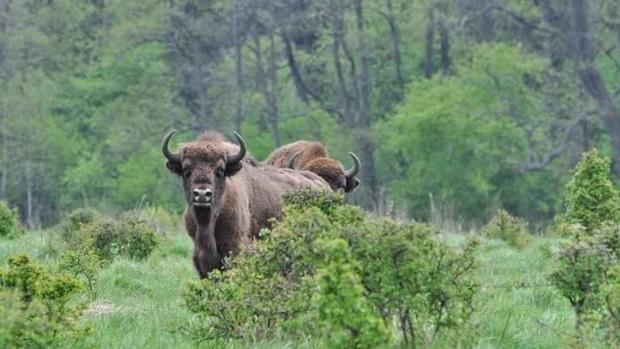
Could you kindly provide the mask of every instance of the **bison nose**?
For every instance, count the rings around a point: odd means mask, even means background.
[[[193,202],[195,206],[208,206],[211,204],[212,200],[213,192],[209,189],[198,188],[193,190]]]

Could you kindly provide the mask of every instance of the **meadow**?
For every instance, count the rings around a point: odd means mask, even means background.
[[[173,231],[168,234],[158,248],[147,260],[140,262],[119,257],[101,271],[96,285],[98,297],[90,302],[80,321],[93,327],[93,332],[83,344],[83,348],[192,348],[196,345],[183,332],[182,328],[193,316],[181,303],[179,291],[188,281],[197,278],[191,260],[192,242],[182,231]],[[572,339],[569,333],[574,321],[574,315],[567,301],[563,299],[549,282],[548,277],[552,264],[552,251],[558,247],[558,239],[545,237],[536,237],[529,245],[520,250],[511,247],[503,241],[483,238],[477,254],[479,265],[474,275],[481,288],[476,300],[478,308],[471,320],[472,335],[476,348],[555,348],[567,346]],[[0,241],[0,263],[5,264],[8,256],[18,253],[27,253],[49,266],[57,262],[49,247],[55,233],[51,231],[30,231],[18,239]],[[305,342],[293,342],[283,338],[277,341],[251,343],[231,342],[229,348],[314,348],[312,340]],[[435,237],[452,245],[460,245],[465,239],[465,235],[445,233]],[[444,343],[439,337],[434,347],[451,347],[450,343]]]

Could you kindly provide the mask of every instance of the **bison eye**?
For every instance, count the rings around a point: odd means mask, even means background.
[[[216,174],[219,177],[224,177],[225,173],[225,170],[223,166],[219,166],[221,167],[218,167]]]
[[[189,178],[191,175],[191,169],[184,169],[184,170],[183,174],[185,178]]]

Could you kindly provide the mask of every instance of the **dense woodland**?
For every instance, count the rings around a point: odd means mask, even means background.
[[[0,199],[19,209],[22,220],[29,229],[52,224],[73,208],[89,206],[111,213],[152,204],[179,211],[183,202],[178,180],[165,171],[159,145],[165,132],[173,127],[181,132],[175,139],[187,140],[206,129],[217,129],[230,136],[235,129],[244,136],[253,155],[262,160],[277,146],[299,139],[316,139],[326,143],[332,155],[349,168],[348,150],[356,152],[362,160],[361,187],[348,199],[366,208],[425,220],[434,214],[465,222],[482,222],[498,207],[541,225],[561,209],[562,190],[585,149],[596,147],[613,159],[613,173],[620,176],[620,3],[615,0],[218,0],[207,1],[191,0],[0,0]]]

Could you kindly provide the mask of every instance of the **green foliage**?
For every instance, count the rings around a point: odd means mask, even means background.
[[[601,287],[601,297],[606,311],[603,320],[603,326],[606,330],[607,333],[606,338],[611,345],[616,346],[620,345],[620,265],[613,265],[607,272],[607,282]]]
[[[63,240],[69,243],[71,247],[76,247],[80,244],[77,235],[82,227],[82,226],[92,224],[96,221],[103,219],[103,217],[95,210],[91,208],[81,208],[73,211],[62,221],[59,227]]]
[[[521,216],[536,219],[553,212],[557,199],[555,188],[561,176],[542,173],[520,173],[517,163],[526,162],[526,146],[523,126],[529,123],[530,115],[538,115],[541,126],[550,123],[543,96],[529,86],[544,80],[544,66],[550,63],[520,47],[500,43],[496,44],[481,44],[471,47],[468,54],[457,61],[455,75],[437,77],[412,83],[404,100],[393,115],[384,122],[377,125],[376,139],[379,146],[377,159],[380,177],[389,179],[389,195],[408,208],[415,218],[425,219],[429,216],[428,197],[430,192],[435,199],[454,208],[458,214],[473,219],[481,219],[488,215],[491,208],[500,206],[509,208]],[[534,134],[537,140],[548,140],[548,135]]]
[[[80,280],[86,285],[91,298],[96,298],[97,294],[96,284],[98,279],[98,275],[103,263],[101,258],[92,250],[87,243],[77,250],[72,250],[65,253],[60,257],[59,264],[59,269]]]
[[[77,251],[81,255],[88,260],[94,261],[89,255],[93,252],[102,260],[110,261],[117,257],[124,257],[139,260],[146,259],[158,245],[158,238],[154,230],[143,220],[130,216],[123,217],[118,221],[98,215],[95,211],[79,211],[69,217],[67,221],[61,225],[63,232],[63,237],[68,246],[69,250]]]
[[[390,348],[390,334],[383,320],[375,311],[364,295],[365,291],[362,285],[360,278],[351,264],[352,256],[346,241],[342,239],[321,239],[316,241],[317,253],[322,256],[322,260],[318,263],[316,275],[318,288],[312,301],[318,309],[319,327],[326,335],[327,347],[332,348]]]
[[[489,238],[500,239],[506,241],[511,246],[519,249],[524,247],[531,241],[531,237],[528,232],[527,227],[527,222],[520,218],[511,216],[507,211],[500,208],[492,218],[482,230],[482,233]]]
[[[16,211],[9,208],[6,202],[0,200],[0,237],[6,237],[13,238],[23,234],[23,231],[19,225],[18,216]]]
[[[473,310],[473,300],[477,287],[470,277],[475,264],[473,254],[475,243],[459,252],[434,240],[432,231],[427,225],[402,223],[368,217],[358,208],[342,205],[334,194],[324,193],[325,198],[305,192],[289,197],[283,218],[270,230],[263,232],[263,239],[227,262],[226,272],[214,271],[204,280],[190,283],[183,294],[186,306],[197,315],[189,328],[195,339],[217,341],[224,338],[269,339],[283,333],[296,339],[311,335],[326,340],[329,346],[342,346],[347,342],[359,347],[371,347],[388,342],[392,332],[402,330],[405,340],[418,344],[427,344],[439,333],[456,333],[466,322]],[[401,322],[394,328],[392,319],[399,316]]]
[[[566,218],[569,223],[578,224],[582,225],[589,234],[606,222],[620,222],[620,199],[617,192],[609,178],[610,170],[610,160],[602,155],[595,149],[583,154],[583,158],[575,169],[573,176],[567,186],[566,191]]]
[[[91,245],[96,254],[103,260],[111,260],[117,257],[125,257],[139,260],[147,258],[157,245],[158,241],[154,231],[143,222],[128,218],[124,218],[120,222],[109,220],[102,220],[97,222],[82,226],[79,232],[82,243]]]
[[[0,323],[2,324],[0,332],[0,343],[5,347],[17,347],[38,348],[59,347],[70,343],[83,337],[85,331],[77,326],[76,320],[79,315],[79,307],[69,305],[70,300],[82,289],[82,284],[75,278],[65,275],[54,275],[25,255],[16,255],[8,259],[8,266],[0,272]]]
[[[588,338],[597,337],[597,329],[601,328],[609,334],[605,338],[609,341],[617,341],[618,323],[616,318],[617,306],[615,300],[617,289],[617,269],[620,264],[620,227],[618,223],[620,211],[620,200],[617,192],[609,179],[609,160],[601,155],[595,149],[583,155],[583,159],[576,167],[573,177],[567,186],[566,201],[567,210],[564,216],[556,221],[557,233],[570,238],[558,255],[556,269],[551,275],[553,284],[570,303],[576,315],[576,329],[579,341],[584,341]]]

